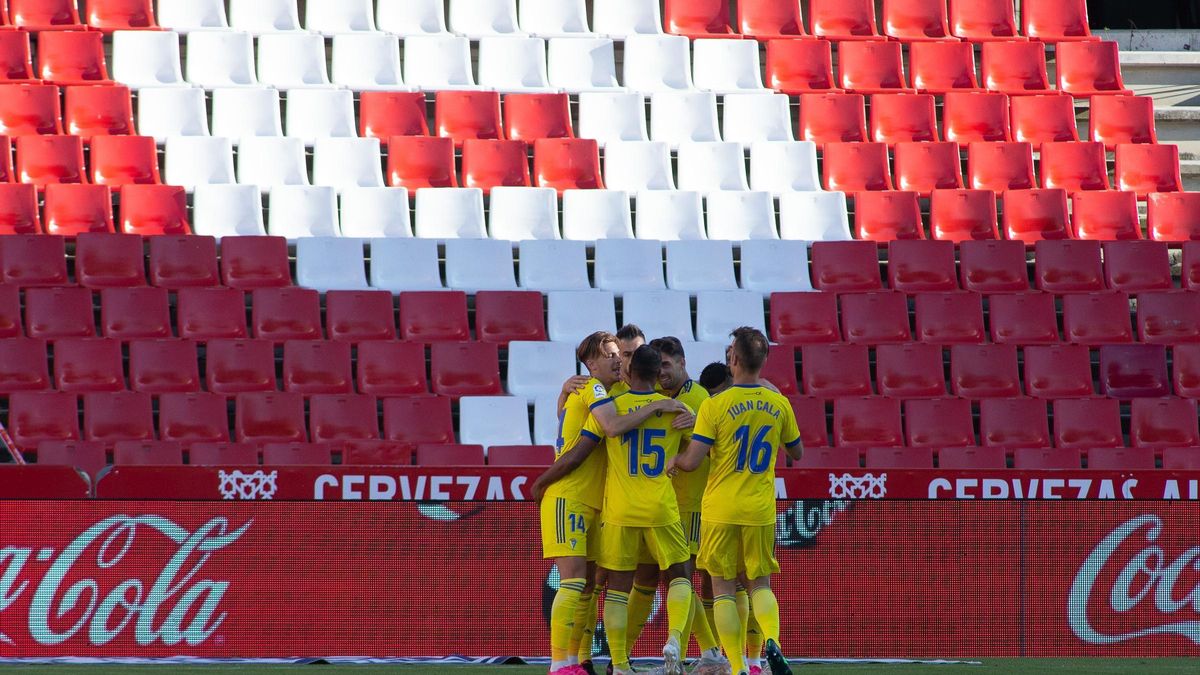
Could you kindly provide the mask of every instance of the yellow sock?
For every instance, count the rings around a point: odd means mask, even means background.
[[[754,591],[752,600],[754,613],[757,620],[764,640],[772,640],[779,644],[780,623],[778,602],[775,595],[769,587],[760,587]]]
[[[705,614],[709,624],[715,635],[715,628],[716,624],[715,620],[714,603],[712,598],[702,599],[702,602]]]
[[[672,580],[669,586],[667,598],[667,608],[670,633],[680,644],[682,649],[685,635],[684,631],[690,615],[691,601],[694,594],[690,579],[681,577]]]
[[[635,584],[632,591],[629,595],[629,604],[628,625],[626,642],[630,656],[649,618],[657,588],[656,586],[641,586]]]
[[[735,600],[741,624],[741,634],[742,644],[746,645],[748,630],[748,622],[750,614],[750,609],[749,596],[743,587],[739,584],[735,596]]]
[[[748,662],[751,666],[758,665],[761,657],[764,641],[763,636],[754,612],[750,610],[748,618],[746,642]],[[753,602],[750,609],[753,610]]]
[[[630,597],[628,593],[610,590],[606,594],[604,609],[604,625],[609,644],[610,652],[614,667],[623,670],[629,670],[629,658],[626,646],[626,639],[629,615],[628,608]]]
[[[588,660],[591,656],[592,635],[596,624],[596,599],[592,593],[582,593],[579,598],[576,606],[572,629],[567,650],[569,661],[571,654],[576,654],[579,662]]]
[[[732,673],[738,673],[747,670],[742,639],[742,625],[734,597],[730,595],[718,595],[714,600],[714,612],[716,628],[721,643],[730,662]]]
[[[580,578],[562,580],[552,605],[550,628],[552,669],[560,668],[566,663],[570,638],[572,632],[577,606],[586,581]]]
[[[692,619],[689,630],[690,634],[695,636],[697,644],[702,652],[717,647],[717,642],[707,618],[704,603],[698,595],[694,593],[692,603]],[[686,643],[683,648],[686,652]]]

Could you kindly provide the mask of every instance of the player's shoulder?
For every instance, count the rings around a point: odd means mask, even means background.
[[[611,399],[612,395],[601,381],[595,378],[590,378],[584,386],[571,393],[568,397],[567,402],[568,405],[574,403],[585,408],[590,408],[594,407],[598,404]]]
[[[689,379],[682,387],[677,397],[685,402],[694,401],[701,401],[710,397],[709,391],[697,382]]]

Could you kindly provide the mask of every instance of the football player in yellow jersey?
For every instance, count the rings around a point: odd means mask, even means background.
[[[670,636],[663,648],[664,670],[667,675],[683,675],[680,641],[691,610],[693,591],[686,564],[691,557],[681,524],[674,488],[663,470],[677,452],[683,433],[672,426],[674,414],[655,414],[630,432],[605,440],[608,463],[605,484],[604,519],[600,534],[599,565],[609,572],[604,618],[616,675],[632,673],[626,643],[629,594],[639,559],[647,552],[671,578],[666,602]],[[657,350],[644,345],[633,352],[628,371],[630,391],[616,397],[615,404],[620,412],[629,414],[657,401],[671,400],[653,391],[662,362]],[[534,496],[587,460],[604,439],[601,427],[593,418],[586,424],[579,442],[549,469],[533,485]]]
[[[594,584],[594,562],[589,570],[588,559],[595,560],[599,530],[597,516],[603,504],[606,459],[604,453],[596,453],[547,490],[540,507],[543,555],[556,561],[561,581],[551,612],[551,672],[569,674],[578,672],[570,647],[578,607],[584,598],[590,605]],[[618,380],[620,363],[616,339],[611,333],[599,332],[591,335],[579,345],[576,355],[592,375],[587,384],[567,397],[561,411],[556,454],[560,456],[576,444],[588,419],[606,434],[621,435],[656,413],[690,411],[685,405],[671,400],[655,402],[629,415],[619,415],[606,389]]]
[[[774,473],[778,450],[783,449],[796,460],[802,451],[796,420],[788,399],[759,385],[759,374],[767,355],[769,343],[764,335],[756,329],[745,327],[734,330],[727,361],[734,381],[730,389],[702,403],[688,449],[668,462],[668,473],[698,470],[705,456],[711,454],[708,483],[704,494],[698,566],[711,574],[716,595],[714,606],[716,628],[736,675],[748,675],[735,596],[738,579],[743,578],[751,594],[751,607],[766,641],[766,655],[773,675],[790,675],[791,670],[779,647],[780,622],[777,600],[770,586],[770,575],[780,570],[774,555],[776,511]]]

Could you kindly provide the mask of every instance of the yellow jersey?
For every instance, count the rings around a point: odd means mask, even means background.
[[[773,524],[776,518],[775,487],[775,463],[782,444],[792,448],[800,443],[800,435],[794,413],[787,398],[758,385],[734,385],[723,392],[701,403],[692,439],[711,445],[711,461],[708,480],[702,503],[703,519],[707,522],[738,525],[759,526]]]
[[[583,434],[597,441],[604,440],[608,463],[603,506],[604,522],[626,527],[657,527],[678,523],[680,518],[678,505],[671,481],[665,472],[667,460],[678,453],[683,432],[670,427],[676,414],[659,412],[621,437],[605,439],[599,424],[592,416],[585,425]],[[638,392],[630,391],[613,398],[618,414],[627,414],[658,400],[667,400],[664,396],[655,392]]]
[[[693,472],[678,472],[672,480],[681,513],[694,513],[701,510],[701,504],[709,472],[710,460],[706,457],[702,461],[700,466]],[[702,403],[710,397],[708,391],[698,383],[688,379],[673,397],[686,405],[693,411],[698,411]],[[691,432],[684,429],[681,450],[685,449],[691,438]]]
[[[590,411],[613,400],[603,384],[593,377],[585,386],[569,395],[559,416],[559,426],[555,452],[557,461],[577,443],[586,423],[591,417]],[[604,453],[593,452],[582,464],[565,477],[551,485],[546,492],[546,498],[559,497],[578,501],[598,511],[603,505],[605,476],[607,459]]]
[[[609,396],[615,398],[620,395],[629,392],[631,387],[623,380],[620,380],[609,388]]]

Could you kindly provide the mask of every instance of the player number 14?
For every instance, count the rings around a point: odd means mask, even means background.
[[[735,430],[734,439],[739,443],[735,471],[742,472],[749,468],[750,472],[755,474],[765,472],[770,465],[773,454],[773,448],[765,438],[772,428],[769,424],[758,428],[751,442],[751,429],[749,425],[742,425]]]

